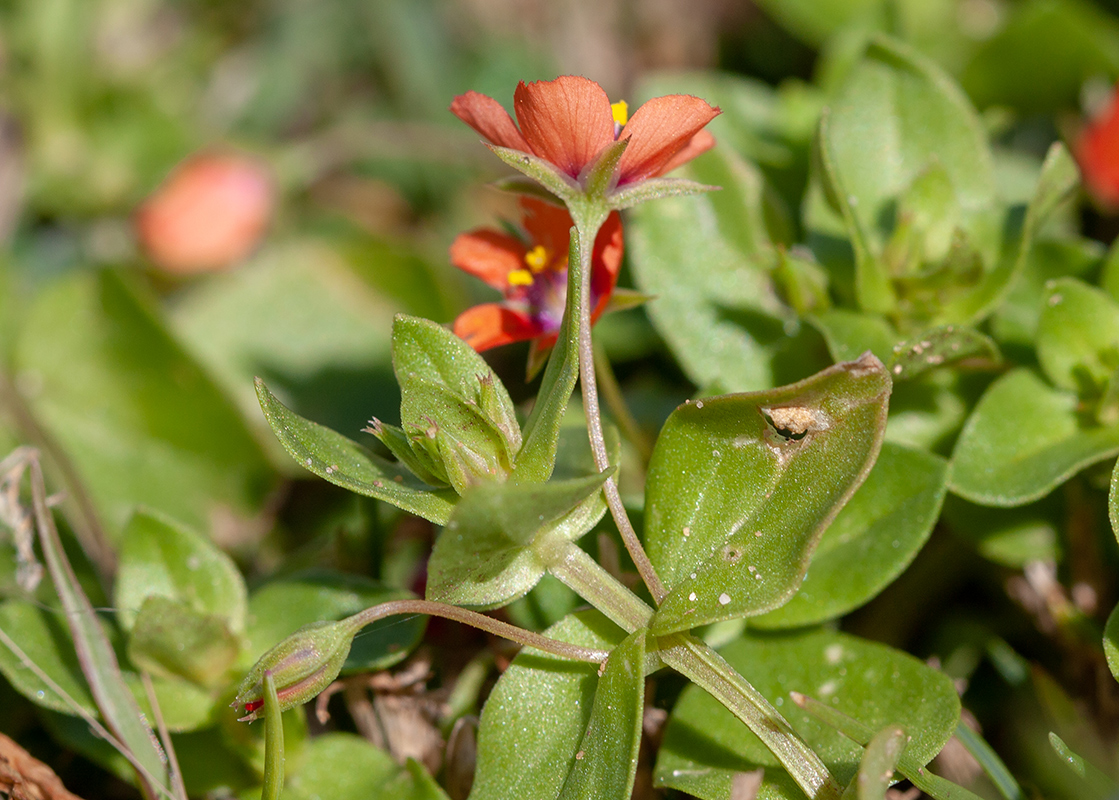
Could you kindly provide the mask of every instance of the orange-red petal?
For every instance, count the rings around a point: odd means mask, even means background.
[[[525,196],[520,199],[523,225],[534,245],[542,245],[552,258],[559,260],[565,259],[569,251],[570,231],[573,224],[572,218],[566,209],[532,197]]]
[[[525,152],[532,152],[526,141],[508,113],[496,100],[485,95],[472,91],[455,97],[449,110],[493,144]]]
[[[599,84],[580,76],[561,76],[555,80],[519,84],[514,94],[514,109],[524,137],[534,154],[549,162],[573,178],[605,147],[614,141],[614,122],[608,96]]]
[[[524,244],[512,236],[494,230],[482,228],[458,236],[450,247],[450,259],[453,265],[479,278],[498,291],[504,292],[508,286],[508,276],[510,272],[524,268],[524,258],[527,250]]]
[[[539,336],[541,332],[528,316],[512,310],[498,303],[490,303],[471,307],[458,316],[453,325],[453,332],[478,352],[509,343],[532,339]]]
[[[699,130],[686,145],[671,158],[655,175],[663,175],[690,161],[699,155],[714,147],[716,143],[714,136],[708,130]]]
[[[600,229],[595,241],[595,246],[592,264],[592,293],[597,299],[591,315],[592,323],[602,314],[609,301],[615,287],[624,252],[623,230],[619,213],[615,210],[608,217]]]
[[[1086,187],[1096,199],[1109,206],[1119,205],[1119,92],[1110,106],[1081,132],[1075,144],[1075,150]]]
[[[688,147],[693,138],[721,111],[699,98],[688,95],[670,95],[651,99],[637,110],[623,130],[620,138],[628,138],[630,142],[619,163],[619,185],[663,174],[669,165],[678,166],[683,162],[673,158]]]

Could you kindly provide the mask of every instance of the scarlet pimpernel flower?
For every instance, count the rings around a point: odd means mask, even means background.
[[[1097,116],[1082,129],[1075,145],[1075,150],[1086,188],[1102,204],[1113,209],[1119,209],[1119,89],[1117,89],[1110,102]]]
[[[518,341],[534,340],[538,349],[549,348],[556,340],[565,306],[571,216],[564,209],[531,197],[520,199],[525,240],[496,229],[478,229],[458,236],[452,245],[450,253],[453,265],[481,279],[504,295],[504,301],[475,306],[462,313],[454,322],[454,332],[479,351]],[[591,317],[594,321],[603,313],[613,293],[623,254],[622,226],[617,212],[612,212],[597,234],[593,253],[590,291]]]
[[[497,100],[473,91],[456,97],[450,110],[483,136],[503,159],[540,182],[563,199],[590,191],[617,198],[625,190],[661,176],[714,146],[714,138],[704,128],[721,110],[690,94],[662,96],[644,103],[629,119],[625,102],[611,104],[605,91],[595,82],[579,76],[562,76],[554,80],[519,84],[513,97],[518,126]],[[619,142],[626,142],[620,154],[610,146]],[[595,174],[601,164],[606,174]],[[632,204],[619,201],[614,207]]]

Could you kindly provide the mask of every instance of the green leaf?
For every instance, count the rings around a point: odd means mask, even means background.
[[[313,570],[288,576],[265,585],[250,595],[245,646],[237,666],[247,670],[269,649],[305,625],[322,620],[340,620],[366,608],[391,600],[413,597],[410,593],[386,587],[361,576],[324,570]],[[426,625],[426,617],[413,617],[405,619],[394,618],[378,621],[365,628],[355,637],[342,670],[343,674],[384,669],[404,659],[418,643]]]
[[[699,386],[715,384],[733,390],[772,386],[779,360],[791,343],[786,326],[797,323],[779,300],[766,270],[776,258],[770,247],[763,204],[764,180],[759,171],[732,151],[718,148],[700,157],[692,168],[717,172],[726,183],[722,193],[650,203],[633,210],[626,240],[638,290],[657,297],[646,306],[650,317],[690,379]],[[703,166],[713,160],[717,166]]]
[[[898,760],[898,772],[910,780],[913,785],[936,800],[981,800],[978,796],[959,785],[940,777],[925,769],[921,761],[903,751]],[[873,739],[873,728],[833,707],[827,703],[811,697],[802,695],[794,698],[806,710],[823,723],[829,725],[857,744],[868,745]]]
[[[156,509],[200,530],[209,530],[216,512],[248,517],[257,513],[274,480],[272,470],[232,404],[167,331],[155,305],[124,277],[112,271],[78,273],[45,290],[28,314],[18,342],[15,365],[21,384],[35,389],[26,397],[31,410],[72,462],[114,540],[138,503]]]
[[[94,716],[98,715],[97,708],[85,680],[67,629],[60,612],[39,607],[30,602],[18,600],[9,600],[0,605],[0,630],[14,641],[30,660],[83,709]],[[5,644],[0,641],[0,670],[15,689],[38,705],[69,715],[77,713],[69,703],[46,683]]]
[[[372,745],[361,737],[351,733],[329,732],[312,739],[307,748],[302,767],[292,775],[285,785],[283,800],[315,800],[320,797],[335,800],[367,800],[374,797],[386,800],[414,800],[443,798],[447,797],[426,774],[418,775],[416,770],[423,774],[423,768],[411,761],[407,767],[400,767],[387,752]]]
[[[668,419],[656,443],[646,488],[645,541],[653,564],[668,589],[651,627],[657,636],[720,620],[761,614],[786,603],[802,582],[809,558],[824,530],[869,472],[882,441],[891,382],[883,364],[868,353],[858,361],[839,364],[801,382],[770,391],[710,398],[680,406]]]
[[[538,548],[548,548],[558,541],[573,541],[591,529],[604,515],[606,508],[600,490],[610,472],[566,480],[553,480],[545,484],[521,485],[511,483],[478,485],[465,494],[438,538],[428,565],[427,599],[462,605],[498,607],[518,598],[533,588],[545,573],[545,562],[538,553]]]
[[[346,437],[297,415],[275,398],[259,378],[256,384],[261,407],[268,422],[288,453],[298,462],[312,472],[335,484],[360,494],[382,500],[438,524],[445,524],[458,497],[449,489],[436,490],[423,483],[400,465],[380,458]]]
[[[195,612],[224,618],[233,634],[243,632],[246,607],[246,589],[240,572],[231,559],[207,539],[191,530],[153,512],[141,510],[133,514],[124,531],[119,554],[119,566],[114,589],[114,602],[119,623],[126,631],[131,629],[141,606],[148,596],[160,596],[177,601]]]
[[[414,377],[443,386],[464,402],[477,407],[482,416],[504,435],[510,455],[515,455],[521,444],[521,436],[512,402],[503,384],[484,359],[460,338],[444,327],[428,320],[401,314],[394,318],[392,343],[394,366],[403,394],[407,395]]]
[[[997,346],[991,338],[971,328],[950,325],[923,332],[918,336],[895,345],[888,366],[895,381],[911,380],[941,366],[968,358],[975,358],[995,362],[1000,361],[1000,354]]]
[[[684,197],[716,191],[721,187],[708,185],[682,178],[649,178],[625,186],[611,193],[607,198],[609,208],[616,210],[624,210],[652,200],[658,200],[675,197]]]
[[[113,646],[90,601],[79,583],[62,546],[52,511],[48,505],[43,476],[38,462],[33,460],[29,466],[31,490],[35,523],[43,556],[59,599],[70,637],[87,684],[107,728],[130,753],[136,770],[136,778],[143,792],[150,795],[169,781],[167,758],[147,718],[140,713],[136,700],[124,678]]]
[[[559,795],[559,800],[629,800],[632,794],[641,739],[645,692],[645,630],[638,630],[612,649],[599,681],[586,731],[575,755],[575,761]]]
[[[835,308],[809,318],[809,322],[821,332],[827,344],[830,355],[835,362],[855,360],[862,353],[870,351],[884,363],[889,363],[893,350],[900,337],[891,324],[882,315],[840,308]]]
[[[926,542],[938,517],[946,491],[947,461],[928,452],[885,443],[878,458],[866,479],[821,537],[802,585],[789,602],[771,612],[751,619],[750,626],[762,628],[785,628],[817,623],[840,616],[870,600],[902,573]]]
[[[1074,391],[1084,397],[1097,397],[1119,367],[1119,304],[1103,291],[1073,278],[1055,280],[1047,286],[1044,310],[1041,315],[1037,336],[1037,350],[1038,360],[1047,377],[1058,388]]]
[[[959,700],[948,677],[900,651],[841,633],[816,628],[781,634],[748,633],[719,651],[730,664],[775,705],[843,785],[857,773],[863,749],[787,700],[790,690],[814,696],[876,730],[897,724],[913,735],[905,753],[921,764],[927,763],[954,733],[959,716]],[[780,767],[776,757],[727,710],[697,686],[686,687],[670,716],[654,773],[655,785],[687,792],[703,800],[729,800],[734,774],[765,767],[765,778],[761,796],[772,799],[803,800],[803,794]]]
[[[951,491],[977,504],[1014,507],[1038,499],[1085,467],[1119,453],[1119,427],[1082,426],[1078,414],[1078,401],[1074,395],[1052,388],[1030,370],[1019,368],[1003,376],[989,387],[963,428],[952,457],[949,482]]]
[[[227,713],[226,699],[213,692],[181,677],[150,675],[152,688],[168,731],[175,733],[194,731],[213,724],[218,715]],[[140,675],[134,672],[125,672],[124,677],[137,702],[142,713],[150,719],[154,718],[153,711]]]
[[[1025,353],[1034,350],[1040,318],[1045,307],[1046,287],[1052,280],[1068,276],[1086,279],[1097,271],[1104,256],[1104,248],[1099,242],[1089,239],[1062,239],[1036,239],[1030,248],[1023,268],[1004,299],[992,314],[990,328],[994,337],[1008,349],[1014,347]]]
[[[599,679],[596,665],[562,659],[524,648],[498,681],[484,707],[478,737],[477,768],[471,800],[506,800],[519,797],[539,799],[557,798],[576,761],[576,755],[586,734]],[[572,615],[545,631],[549,637],[588,647],[609,649],[622,640],[624,633],[593,610]]]
[[[1107,662],[1112,675],[1119,681],[1119,604],[1109,615],[1104,632],[1103,647]]]
[[[188,605],[165,596],[151,595],[143,602],[132,629],[128,647],[129,660],[138,668],[162,676],[178,676],[200,685],[213,687],[223,682],[240,649],[239,641],[229,627],[224,617],[199,612]]]

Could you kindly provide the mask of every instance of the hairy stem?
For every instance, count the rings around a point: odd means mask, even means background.
[[[564,540],[561,545],[537,552],[553,575],[614,622],[630,633],[648,625],[653,612],[644,602],[615,578],[575,543]]]
[[[572,208],[572,216],[575,222],[574,236],[578,239],[578,263],[569,264],[568,298],[576,300],[578,308],[577,327],[580,384],[590,444],[596,467],[600,472],[610,468],[602,426],[601,415],[598,398],[591,325],[590,289],[594,244],[597,234],[607,215],[607,209],[595,206],[589,209]],[[629,520],[613,477],[606,479],[603,489],[606,501],[626,547],[642,579],[657,604],[662,600],[666,592],[639,540]]]
[[[439,602],[424,600],[397,600],[386,602],[366,609],[346,619],[353,627],[355,632],[379,619],[400,614],[421,614],[454,620],[530,647],[568,659],[597,663],[605,661],[610,651],[587,648],[549,638],[470,610]]]

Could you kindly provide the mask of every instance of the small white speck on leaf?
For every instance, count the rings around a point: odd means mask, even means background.
[[[718,602],[722,605],[726,605],[730,603],[731,599],[730,595],[724,592],[720,594],[718,598]]]

